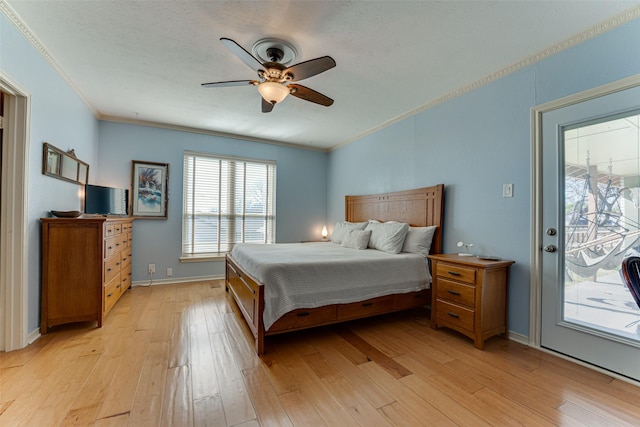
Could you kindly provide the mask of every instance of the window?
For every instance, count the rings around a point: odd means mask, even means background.
[[[185,151],[184,160],[184,188],[183,211],[182,257],[193,257],[213,255],[229,252],[236,243],[246,242],[257,243],[275,243],[275,162],[223,157]]]

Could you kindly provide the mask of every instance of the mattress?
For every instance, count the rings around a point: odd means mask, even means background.
[[[263,319],[265,330],[268,330],[275,321],[288,312],[300,308],[313,308],[333,304],[350,303],[391,294],[412,292],[427,289],[431,281],[426,259],[422,255],[408,253],[390,254],[373,249],[359,250],[347,248],[330,242],[315,242],[313,243],[277,244],[264,245],[260,244],[238,244],[232,249],[231,256],[238,266],[264,286],[265,304]]]

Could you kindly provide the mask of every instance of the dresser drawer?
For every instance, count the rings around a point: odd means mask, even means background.
[[[476,279],[475,274],[476,273],[475,269],[453,264],[442,262],[436,263],[436,270],[435,274],[440,277],[452,279],[467,283],[474,284]]]
[[[121,258],[119,252],[106,260],[104,264],[104,283],[109,283],[116,275],[120,273],[121,267]]]
[[[438,299],[436,300],[437,319],[441,320],[448,323],[456,325],[471,332],[474,332],[474,310],[470,309]]]
[[[122,225],[121,223],[118,223],[114,224],[114,233],[117,234],[117,235],[122,233]]]
[[[120,246],[117,246],[117,237],[109,237],[111,238],[106,238],[104,241],[104,255],[105,259],[112,257],[118,250],[116,249]]]
[[[104,229],[105,237],[111,237],[115,235],[115,224],[106,224]]]
[[[123,293],[128,289],[131,287],[131,279],[132,275],[131,268],[130,266],[129,268],[122,271],[121,272],[121,282],[122,284],[121,289],[121,293]]]
[[[107,313],[119,298],[121,291],[121,284],[119,272],[104,288],[104,310],[105,314]]]
[[[126,235],[118,235],[120,236],[116,236],[116,242],[115,240],[116,250],[117,252],[121,252],[125,250],[126,250],[128,241]]]
[[[122,262],[121,267],[123,268],[127,266],[130,266],[132,261],[132,253],[130,248],[125,248],[125,250],[121,252],[121,258]]]
[[[475,307],[475,286],[468,285],[453,281],[438,276],[437,294],[437,298],[453,302],[462,305],[468,306],[472,308]]]

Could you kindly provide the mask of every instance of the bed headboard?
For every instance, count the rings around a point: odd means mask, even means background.
[[[352,222],[361,222],[373,219],[384,222],[389,220],[408,223],[412,226],[418,227],[434,225],[438,226],[433,239],[430,254],[437,254],[442,252],[442,237],[444,190],[444,184],[439,184],[434,186],[411,190],[373,195],[355,196],[345,196],[345,220]]]

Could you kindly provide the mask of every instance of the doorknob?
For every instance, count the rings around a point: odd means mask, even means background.
[[[550,244],[545,246],[544,249],[545,252],[552,253],[557,251],[557,247],[554,245]]]

